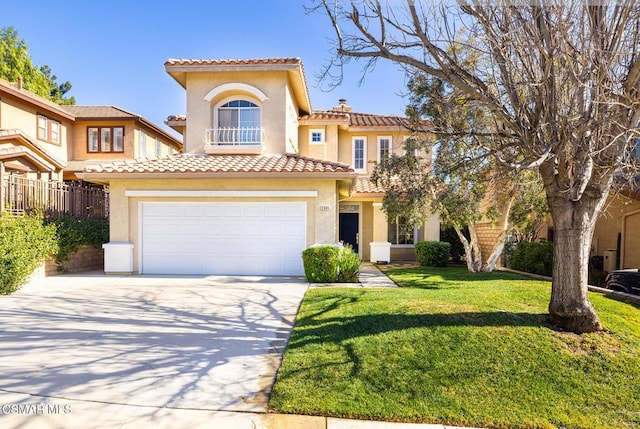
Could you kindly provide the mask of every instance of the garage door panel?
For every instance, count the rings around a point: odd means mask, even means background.
[[[306,204],[298,202],[282,203],[253,202],[239,203],[228,202],[210,203],[191,203],[172,202],[143,204],[142,213],[141,254],[142,272],[152,274],[244,274],[303,275],[301,253],[306,243]]]
[[[242,212],[242,216],[245,217],[258,217],[263,218],[265,215],[265,211],[264,206],[260,205],[251,205],[249,206],[244,206]]]
[[[212,205],[205,205],[203,211],[203,216],[206,217],[224,217],[225,213],[225,211],[224,207],[220,206]]]

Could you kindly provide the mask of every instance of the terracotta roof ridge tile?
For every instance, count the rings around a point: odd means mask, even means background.
[[[267,57],[265,58],[259,58],[235,59],[231,58],[227,59],[207,59],[185,58],[170,58],[166,60],[165,65],[233,65],[244,64],[248,65],[263,64],[301,64],[302,61],[300,57]]]

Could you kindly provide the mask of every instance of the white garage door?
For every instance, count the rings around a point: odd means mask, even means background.
[[[229,202],[213,203],[145,203],[141,205],[141,272],[147,274],[225,274],[248,275],[303,275],[301,253],[306,243],[306,204],[302,202],[276,203],[257,202],[233,203]]]

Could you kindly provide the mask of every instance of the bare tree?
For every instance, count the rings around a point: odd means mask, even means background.
[[[539,168],[555,229],[553,283],[549,310],[552,322],[561,328],[579,333],[600,330],[602,326],[587,296],[588,260],[591,239],[597,218],[606,201],[616,174],[637,172],[638,164],[634,149],[640,115],[640,8],[637,0],[621,1],[569,0],[565,1],[529,0],[460,1],[456,4],[431,2],[363,0],[358,1],[316,0],[315,9],[327,15],[335,31],[336,55],[331,64],[331,70],[340,69],[351,59],[365,59],[370,66],[380,59],[389,60],[445,80],[490,112],[495,127],[486,144],[489,151],[499,162],[513,169]],[[462,45],[479,57],[472,67],[457,55]]]

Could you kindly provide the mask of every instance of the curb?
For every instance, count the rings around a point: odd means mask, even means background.
[[[588,290],[592,292],[600,293],[618,301],[629,303],[640,304],[640,296],[638,296],[622,292],[615,291],[608,289],[592,285],[588,285]],[[527,276],[535,279],[548,281],[550,282],[552,281],[552,277],[545,276],[511,269],[502,267],[496,269],[498,270]]]
[[[261,423],[265,425],[263,429],[297,429],[301,428],[310,429],[481,429],[475,428],[452,426],[440,424],[387,422],[379,421],[357,420],[328,417],[316,416],[281,414],[272,414],[268,413],[260,417]]]

